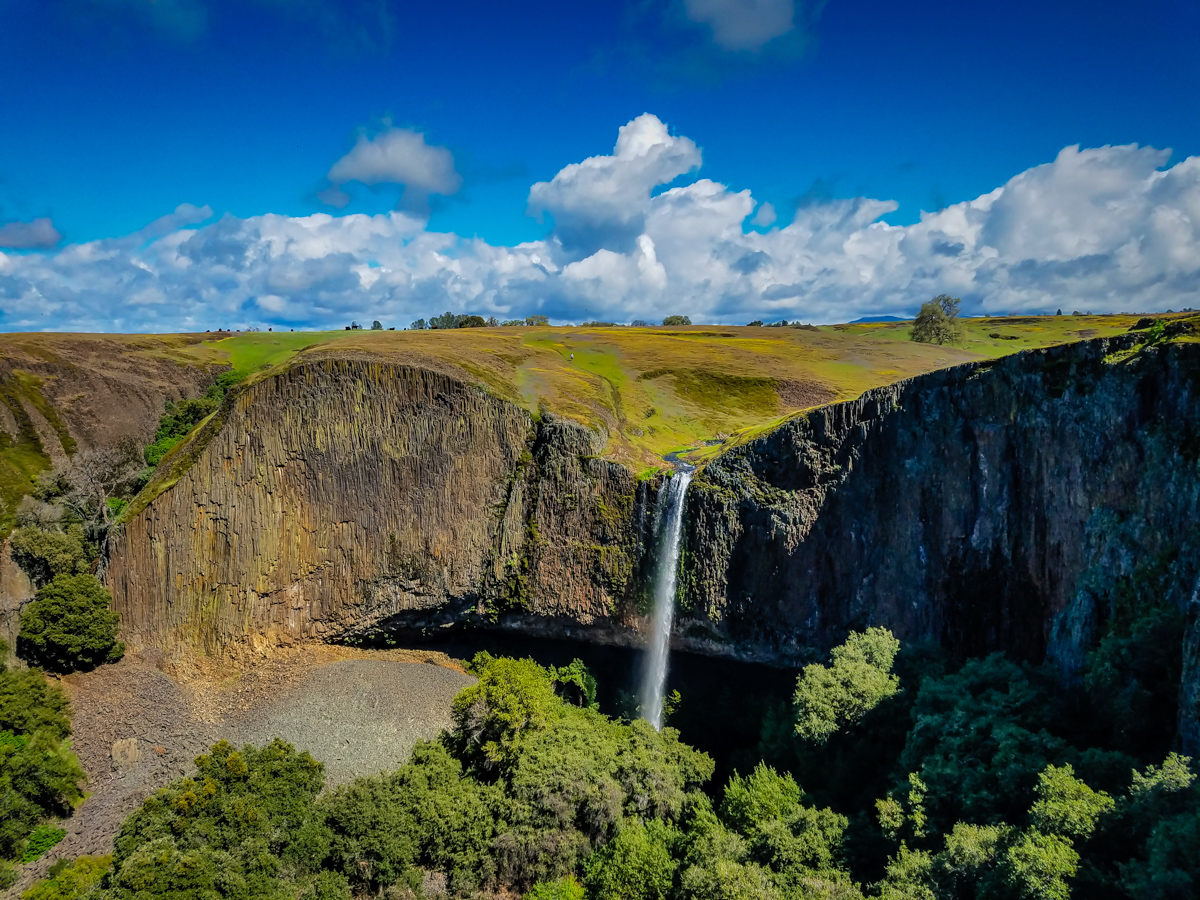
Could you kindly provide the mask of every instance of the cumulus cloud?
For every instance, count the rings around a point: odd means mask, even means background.
[[[686,14],[691,21],[711,27],[713,42],[723,49],[731,51],[759,51],[767,42],[791,32],[795,25],[793,0],[684,0]]]
[[[462,178],[456,170],[453,155],[444,147],[429,145],[422,133],[402,128],[389,127],[372,137],[360,135],[352,149],[332,166],[327,175],[331,188],[318,194],[323,202],[338,208],[344,207],[350,199],[341,187],[351,181],[370,186],[393,184],[403,186],[400,208],[417,213],[427,213],[429,197],[434,194],[452,195],[462,187]]]
[[[923,215],[916,224],[895,227],[879,220],[897,204],[865,197],[806,204],[788,223],[767,227],[753,194],[706,179],[653,192],[700,165],[700,152],[690,139],[672,136],[659,120],[647,114],[622,127],[614,153],[570,165],[530,191],[530,210],[551,213],[556,227],[542,240],[507,247],[433,231],[415,214],[224,217],[208,222],[210,209],[186,206],[131,236],[66,246],[54,252],[0,255],[0,323],[7,329],[166,330],[261,326],[327,326],[374,319],[397,325],[447,309],[504,317],[540,312],[557,321],[655,319],[668,307],[702,323],[764,320],[845,321],[871,314],[912,315],[923,301],[944,292],[962,297],[967,312],[1014,313],[1074,309],[1138,311],[1200,306],[1200,156],[1167,167],[1169,153],[1148,147],[1066,148],[1052,161],[1028,170],[983,196]]]
[[[15,221],[0,224],[0,248],[23,250],[34,249],[47,249],[57,245],[62,238],[49,217],[40,217],[27,222]]]
[[[652,114],[646,112],[620,128],[612,156],[593,156],[580,163],[565,166],[550,182],[538,182],[530,189],[528,209],[531,214],[549,213],[554,217],[556,237],[567,252],[587,256],[601,249],[623,253],[635,246],[651,206],[651,190],[701,166],[701,155],[697,145],[688,138],[671,136],[665,124]]]
[[[777,215],[774,205],[768,202],[763,202],[759,206],[753,219],[753,224],[757,226],[766,228],[774,224],[777,219]]]

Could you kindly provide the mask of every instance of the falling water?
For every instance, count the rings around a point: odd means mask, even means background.
[[[647,652],[645,673],[640,695],[642,716],[658,730],[662,725],[664,692],[666,680],[670,637],[673,619],[685,492],[692,476],[691,470],[680,472],[670,478],[660,494],[660,529],[659,554],[655,573],[653,618]]]

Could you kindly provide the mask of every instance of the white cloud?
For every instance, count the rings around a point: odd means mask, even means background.
[[[569,253],[585,256],[602,249],[625,251],[634,246],[650,207],[652,189],[700,167],[701,155],[697,145],[687,138],[671,136],[665,124],[652,114],[645,113],[620,128],[613,155],[595,156],[565,167],[551,181],[534,183],[529,194],[528,209],[531,214],[550,213],[554,218],[558,240]]]
[[[687,16],[691,21],[710,26],[715,45],[729,51],[758,51],[768,42],[793,30],[795,24],[793,0],[684,0]]]
[[[401,128],[390,127],[371,138],[361,134],[352,149],[332,166],[327,176],[332,187],[317,195],[323,202],[342,209],[350,198],[340,187],[350,182],[359,182],[366,185],[394,184],[404,186],[401,208],[421,213],[426,213],[430,194],[451,195],[461,189],[462,179],[456,170],[453,155],[444,147],[428,145],[423,133]]]
[[[774,205],[768,202],[763,202],[759,206],[753,219],[753,224],[759,227],[767,228],[774,224],[777,219],[777,214]]]
[[[831,322],[872,314],[912,314],[921,302],[944,291],[962,297],[968,312],[1110,311],[1200,307],[1200,156],[1166,167],[1167,153],[1147,147],[1065,148],[1055,160],[1017,175],[990,193],[896,227],[879,221],[896,203],[860,197],[802,207],[790,222],[761,232],[748,227],[752,214],[761,226],[764,206],[751,195],[704,178],[651,196],[653,189],[699,166],[700,154],[692,140],[670,136],[660,120],[646,114],[622,128],[614,153],[574,164],[531,190],[530,207],[552,213],[556,227],[545,239],[510,247],[429,231],[423,218],[412,214],[224,217],[196,228],[212,211],[187,205],[134,235],[38,253],[0,254],[0,329],[167,330],[265,325],[327,326],[374,319],[396,326],[448,309],[505,317],[542,311],[556,321],[657,319],[667,306],[700,322],[743,322],[758,318]]]
[[[27,222],[15,221],[0,224],[0,248],[23,250],[30,249],[46,249],[57,245],[62,238],[49,217],[40,217]]]

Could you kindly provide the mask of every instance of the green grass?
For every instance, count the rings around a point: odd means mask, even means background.
[[[11,527],[17,502],[30,488],[30,478],[51,465],[21,403],[37,409],[53,427],[68,453],[74,449],[68,414],[47,401],[38,376],[24,374],[22,363],[41,372],[52,366],[74,366],[88,353],[93,368],[119,358],[133,370],[140,356],[216,371],[227,367],[254,380],[292,363],[349,355],[364,356],[387,363],[431,367],[474,382],[536,414],[544,409],[596,428],[608,435],[604,455],[645,473],[661,467],[664,453],[683,450],[693,460],[707,459],[724,447],[765,433],[790,416],[815,405],[855,397],[870,388],[967,361],[995,358],[1023,350],[1127,332],[1138,315],[985,317],[963,320],[965,340],[954,347],[912,343],[908,338],[910,322],[828,325],[817,329],[714,326],[631,328],[520,327],[411,332],[355,331],[238,333],[224,338],[211,335],[97,335],[21,334],[0,336],[0,355],[16,374],[0,386],[0,397],[18,423],[17,434],[0,436],[0,536]],[[171,483],[188,463],[193,441],[184,441],[161,469],[160,487]]]
[[[31,492],[36,476],[50,468],[51,459],[44,449],[33,421],[25,407],[24,401],[41,411],[61,438],[66,429],[60,418],[40,392],[41,379],[15,369],[10,377],[0,381],[0,400],[17,426],[15,435],[0,430],[0,539],[5,538],[16,524],[16,510],[22,498]],[[75,449],[75,443],[68,434],[62,444],[72,453]]]

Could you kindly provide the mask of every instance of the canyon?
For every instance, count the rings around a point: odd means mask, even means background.
[[[1185,750],[1200,750],[1200,576],[1194,523],[1200,520],[1200,440],[1195,419],[1200,353],[1191,318],[1156,326],[963,362],[875,386],[741,431],[690,456],[699,465],[685,498],[673,649],[790,667],[816,659],[853,629],[885,625],[907,644],[933,643],[958,659],[999,651],[1032,663],[1049,662],[1068,680],[1081,678],[1090,654],[1114,627],[1122,597],[1175,611],[1180,622],[1178,732]],[[523,401],[475,356],[371,353],[357,345],[352,352],[302,352],[250,375],[162,464],[110,533],[100,567],[131,650],[183,661],[194,657],[249,658],[308,643],[430,639],[466,627],[641,648],[651,624],[656,509],[670,469],[611,452],[619,429],[632,436],[632,404],[611,385],[612,404],[593,416],[563,414],[563,403]],[[61,365],[42,348],[17,360],[55,403],[83,404],[85,377],[106,401],[80,420],[114,422],[124,416],[145,433],[160,397],[192,395],[222,367],[197,336],[163,345],[137,342],[121,366]],[[1,570],[3,630],[14,638],[17,612],[32,588],[4,554]],[[679,398],[698,383],[690,370],[665,375],[647,364],[630,384],[674,383]],[[746,328],[728,335],[698,331],[689,338],[745,347]],[[63,414],[81,447],[102,439]],[[29,416],[40,436],[54,431],[53,415]],[[530,357],[543,373],[566,353]],[[148,364],[152,379],[131,376]]]
[[[1180,649],[1179,733],[1188,749],[1200,741],[1200,575],[1193,534],[1200,510],[1196,409],[1200,346],[1188,340],[1157,343],[1132,334],[1041,349],[948,368],[866,391],[854,399],[798,413],[758,437],[730,445],[700,467],[687,495],[674,647],[749,660],[795,665],[821,653],[853,628],[883,624],[907,642],[932,641],[961,658],[1000,650],[1030,662],[1049,661],[1073,679],[1108,627],[1113,591],[1155,568],[1156,602],[1174,605],[1187,620]],[[638,646],[648,628],[647,580],[653,554],[652,515],[664,474],[643,476],[603,456],[603,432],[545,411],[539,416],[464,380],[424,368],[358,359],[299,360],[234,392],[152,483],[110,543],[106,576],[131,646],[202,654],[243,653],[312,640],[354,641],[379,632],[415,637],[468,626]]]

